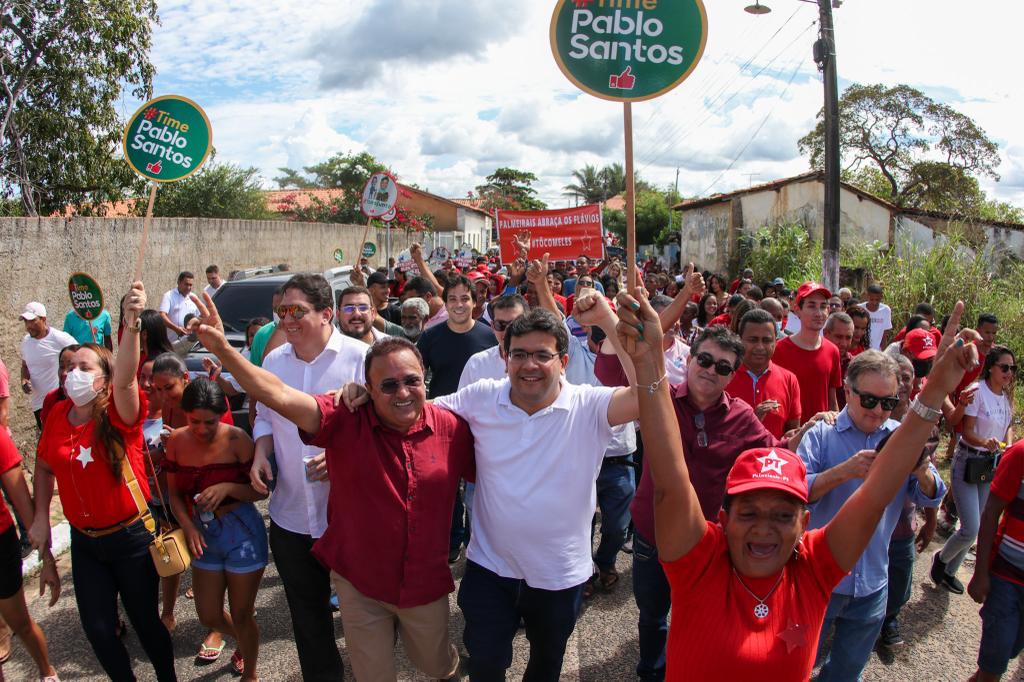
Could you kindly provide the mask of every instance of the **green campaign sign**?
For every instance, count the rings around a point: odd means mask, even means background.
[[[153,99],[138,109],[127,124],[123,139],[123,150],[127,161],[134,171],[145,178],[157,182],[172,182],[184,179],[199,169],[205,161],[211,149],[212,131],[208,117],[198,104],[184,97],[169,95]]]
[[[79,272],[71,275],[68,284],[69,294],[73,310],[79,317],[87,321],[96,320],[104,309],[102,292],[96,281],[87,274]]]
[[[373,257],[376,253],[377,249],[376,245],[372,242],[365,242],[362,249],[362,257],[367,258]]]
[[[617,101],[642,101],[657,97],[676,87],[690,75],[702,56],[707,41],[707,15],[702,0],[558,0],[550,25],[550,37],[553,54],[561,70],[577,87],[599,98]]]
[[[336,262],[341,263],[344,261],[344,256],[342,248],[334,249],[333,256]]]

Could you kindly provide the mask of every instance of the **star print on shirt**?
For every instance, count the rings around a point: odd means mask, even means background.
[[[788,619],[788,628],[776,635],[785,642],[787,647],[787,654],[792,652],[795,649],[802,646],[807,646],[807,630],[800,624],[794,623],[792,619]]]
[[[762,467],[761,474],[772,472],[782,475],[782,467],[788,463],[787,461],[777,455],[778,454],[773,450],[771,450],[768,455],[756,459],[761,463]]]
[[[94,461],[91,454],[91,448],[83,445],[79,445],[79,454],[74,458],[80,461],[84,469],[87,465],[89,463]]]

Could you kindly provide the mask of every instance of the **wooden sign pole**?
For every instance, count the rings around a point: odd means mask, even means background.
[[[355,261],[353,265],[353,270],[359,269],[359,262],[362,257],[362,253],[370,227],[372,223],[372,218],[368,218],[366,226],[364,230],[363,236],[358,246],[357,244]]]
[[[626,198],[625,206],[626,226],[627,287],[630,296],[638,285],[636,258],[635,180],[633,146],[633,131],[631,102],[624,102],[624,111]]]
[[[147,212],[144,219],[143,230],[136,264],[132,282],[140,281],[145,257],[145,253],[153,210],[157,187],[157,183],[153,182],[148,202]]]

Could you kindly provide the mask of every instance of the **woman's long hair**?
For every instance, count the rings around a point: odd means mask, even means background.
[[[167,336],[167,330],[165,322],[159,312],[148,308],[140,313],[141,329],[146,335],[146,341],[145,346],[142,350],[148,358],[154,358],[165,352],[172,352],[173,348]]]
[[[715,298],[717,304],[717,297],[710,291],[703,296],[702,296],[698,305],[698,312],[696,318],[697,325],[702,328],[708,326],[709,319],[705,307],[706,302],[710,298]]]
[[[97,355],[100,367],[107,382],[107,387],[99,392],[93,404],[92,418],[95,423],[96,440],[100,445],[115,478],[120,479],[122,475],[122,464],[125,458],[125,443],[122,435],[111,422],[108,411],[113,389],[113,371],[114,357],[112,352],[103,346],[92,343],[81,344],[81,349],[89,349]]]

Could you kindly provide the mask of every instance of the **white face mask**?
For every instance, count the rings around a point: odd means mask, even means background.
[[[92,387],[97,376],[90,372],[75,368],[67,374],[64,384],[64,391],[76,406],[80,407],[87,404],[97,397],[97,391]]]

